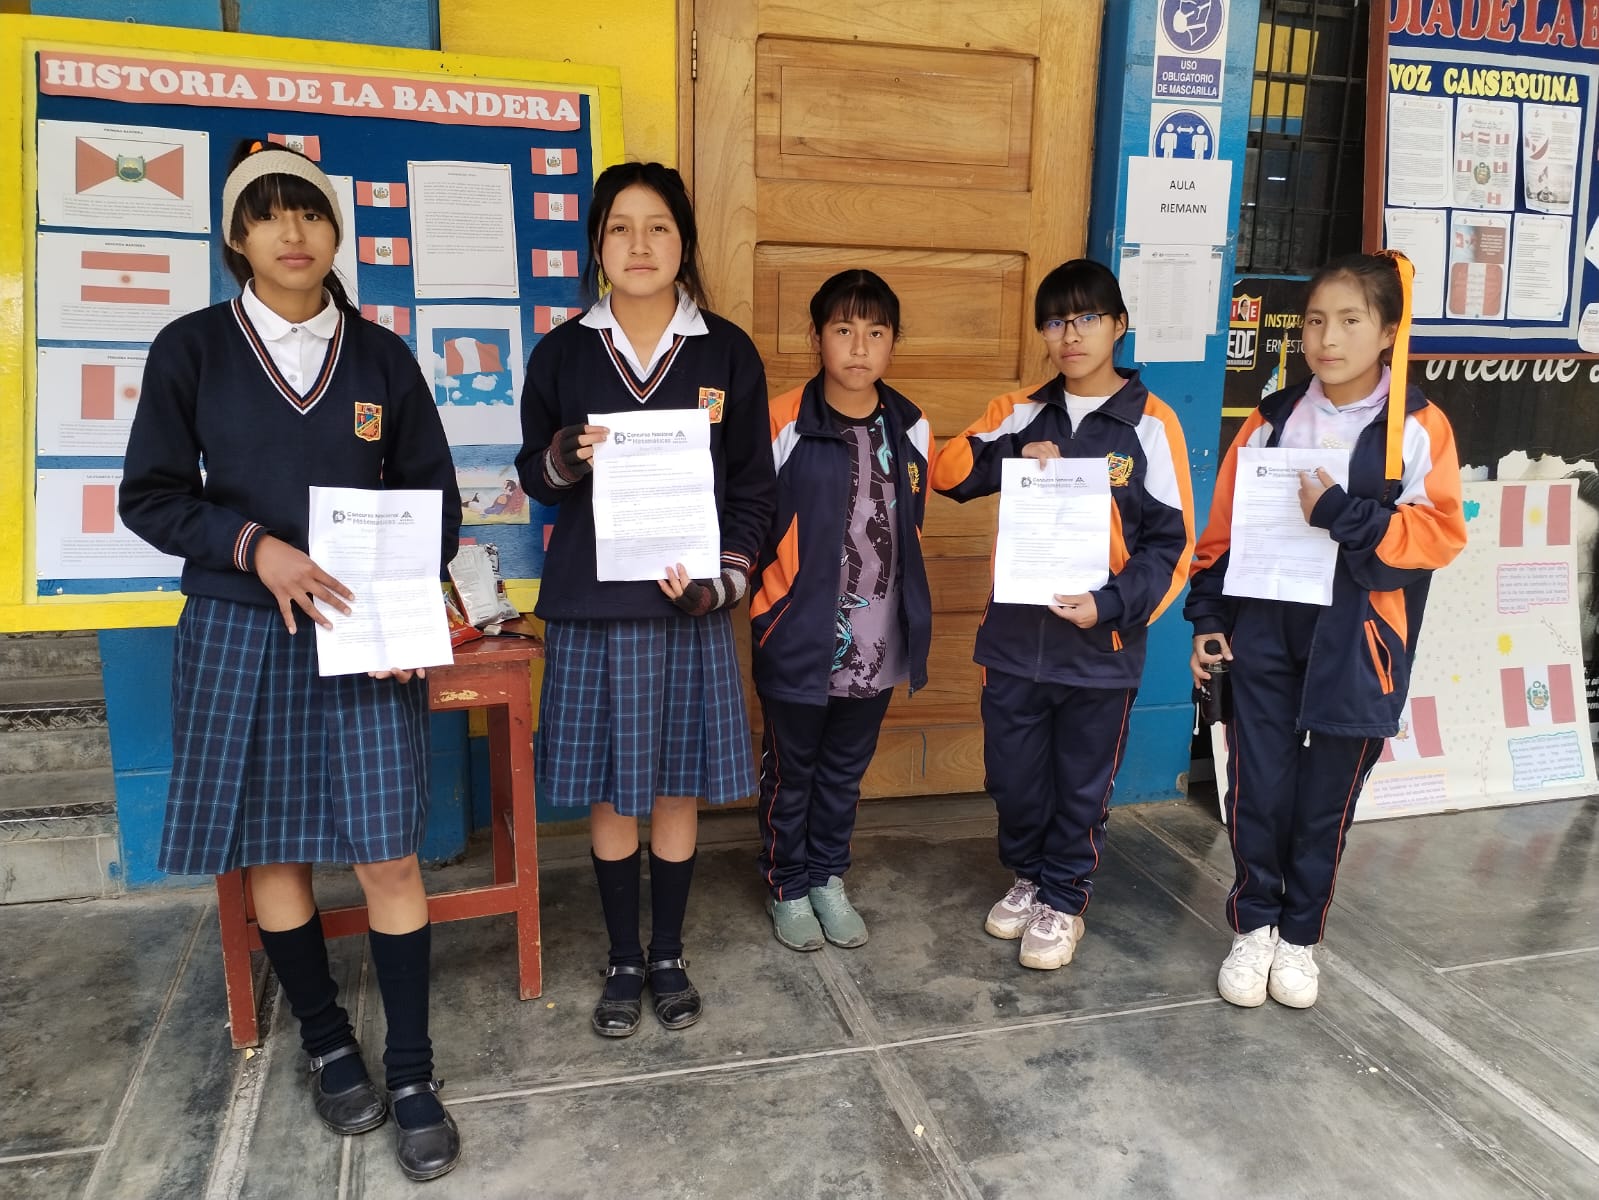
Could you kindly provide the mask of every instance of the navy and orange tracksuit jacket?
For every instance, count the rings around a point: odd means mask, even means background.
[[[1403,473],[1397,498],[1385,501],[1387,424],[1380,416],[1363,430],[1350,454],[1349,489],[1336,485],[1326,490],[1312,511],[1310,525],[1326,530],[1339,545],[1331,606],[1320,610],[1306,667],[1296,728],[1339,736],[1382,739],[1397,732],[1432,572],[1453,560],[1467,542],[1458,461],[1451,427],[1444,414],[1413,386],[1406,395],[1403,431]],[[1277,446],[1290,413],[1307,392],[1309,381],[1266,397],[1241,427],[1220,467],[1210,519],[1198,546],[1185,613],[1197,635],[1219,632],[1231,636],[1240,600],[1224,594],[1238,448],[1242,446]]]
[[[828,414],[820,374],[805,385],[775,398],[770,403],[771,446],[777,475],[777,517],[758,555],[751,602],[753,679],[759,695],[802,704],[827,705],[836,645],[841,560],[848,517],[851,459],[848,446]],[[877,387],[896,470],[894,507],[898,547],[900,612],[912,693],[924,685],[931,632],[931,600],[920,544],[934,450],[929,421],[913,403],[879,380]]]
[[[1099,618],[1095,626],[1084,631],[1042,606],[998,604],[991,599],[977,634],[974,660],[980,665],[1036,681],[1100,688],[1138,688],[1144,665],[1148,627],[1182,591],[1194,545],[1193,503],[1185,438],[1175,413],[1141,384],[1137,372],[1123,371],[1124,385],[1099,408],[1083,417],[1074,435],[1065,403],[1064,380],[1059,376],[1035,390],[1010,392],[991,401],[980,418],[943,448],[934,469],[933,486],[938,491],[962,502],[1000,490],[1003,459],[1018,457],[1029,442],[1053,441],[1064,458],[1104,458],[1110,475],[1111,513],[1110,580],[1093,594]]]

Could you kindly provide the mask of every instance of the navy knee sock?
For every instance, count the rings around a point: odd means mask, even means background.
[[[645,962],[639,940],[640,852],[636,849],[630,856],[619,860],[605,860],[591,853],[610,944],[609,964],[613,966],[630,965],[642,967]],[[607,978],[603,994],[606,999],[626,1001],[639,999],[644,980],[634,975],[618,975]]]
[[[337,1001],[337,987],[331,975],[320,913],[316,911],[304,925],[287,931],[258,930],[264,949],[287,998],[291,1012],[299,1021],[302,1046],[309,1057],[316,1057],[357,1042],[346,1011]],[[321,1086],[328,1093],[343,1092],[368,1076],[360,1055],[350,1055],[328,1064],[323,1070]]]
[[[683,952],[682,930],[697,856],[693,853],[684,861],[673,861],[661,858],[652,849],[649,856],[650,868],[652,915],[652,932],[648,954],[649,962],[680,958]],[[690,984],[686,972],[676,968],[656,971],[651,985],[655,991],[668,993],[685,990]]]
[[[387,1088],[392,1091],[409,1084],[427,1082],[433,1078],[433,1060],[429,1032],[429,974],[432,925],[426,924],[413,932],[395,935],[369,931],[369,947],[383,1003],[387,1026],[384,1059]],[[423,1093],[402,1099],[394,1107],[395,1118],[402,1128],[415,1128],[440,1122],[444,1116],[443,1107],[432,1093]]]

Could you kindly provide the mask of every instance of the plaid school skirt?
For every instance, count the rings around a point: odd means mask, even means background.
[[[207,597],[189,597],[177,626],[173,680],[174,761],[158,866],[170,874],[214,874],[266,863],[366,863],[402,858],[416,851],[424,828],[428,794],[428,709],[426,681],[374,680],[365,675],[318,676],[313,622],[301,615],[298,634],[290,637],[277,610]]]
[[[608,801],[621,816],[648,816],[657,796],[695,796],[717,805],[745,798],[757,789],[753,752],[730,615],[726,610],[698,618],[548,621],[545,638],[545,667],[535,751],[540,799],[557,806],[582,807]]]

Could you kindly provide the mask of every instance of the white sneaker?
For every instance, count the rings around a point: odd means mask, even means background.
[[[996,938],[1011,940],[1021,937],[1035,907],[1038,886],[1035,882],[1017,876],[1005,896],[990,908],[985,924],[985,931]]]
[[[1046,904],[1037,903],[1022,935],[1019,959],[1021,966],[1044,970],[1057,969],[1071,962],[1078,942],[1085,931],[1085,925],[1080,917],[1059,912]]]
[[[1269,992],[1271,998],[1286,1006],[1301,1009],[1311,1007],[1317,1001],[1319,969],[1313,958],[1314,945],[1298,945],[1279,939],[1270,967]]]
[[[1220,995],[1230,1003],[1243,1007],[1258,1007],[1265,1003],[1268,989],[1268,978],[1279,939],[1275,927],[1263,926],[1247,933],[1235,935],[1231,949],[1219,971],[1217,985]]]

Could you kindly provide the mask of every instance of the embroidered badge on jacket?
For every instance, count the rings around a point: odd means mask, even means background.
[[[725,404],[725,391],[720,389],[703,387],[699,389],[699,408],[707,410],[709,422],[713,424],[722,422]]]
[[[1112,487],[1125,487],[1130,483],[1135,465],[1133,457],[1129,455],[1112,452],[1106,455],[1109,472],[1109,482]]]
[[[907,464],[907,471],[909,484],[913,494],[919,494],[920,490],[920,473],[918,464],[912,462]]]
[[[382,408],[379,404],[367,402],[356,402],[354,406],[354,431],[357,437],[367,441],[378,441],[381,436],[381,420]]]

